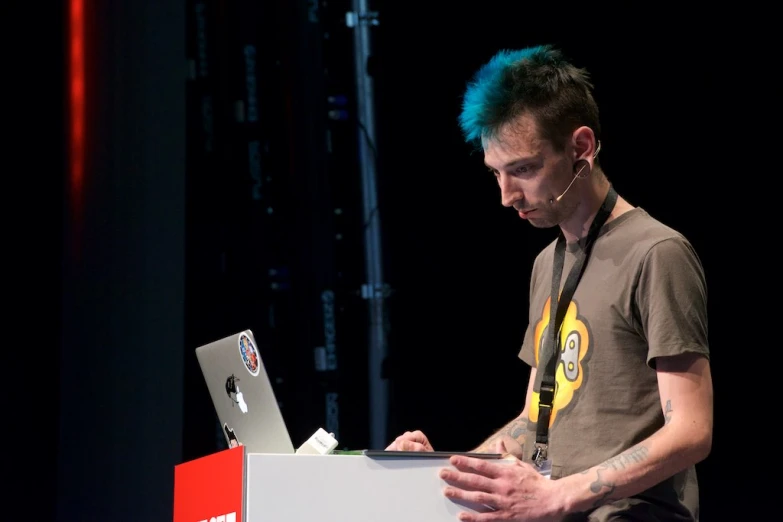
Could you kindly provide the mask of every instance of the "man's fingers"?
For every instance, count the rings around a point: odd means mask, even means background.
[[[484,476],[468,472],[457,471],[457,470],[445,468],[441,470],[439,477],[454,487],[450,491],[457,489],[472,491],[479,491],[487,493],[494,492],[495,486],[492,480]]]
[[[402,440],[397,443],[399,450],[406,451],[427,451],[427,448],[421,443],[410,440]]]
[[[446,487],[444,490],[445,496],[451,499],[456,499],[477,504],[482,505],[492,510],[497,510],[501,502],[500,496],[482,491],[468,491],[453,487]]]
[[[490,460],[471,457],[459,456],[451,456],[450,463],[459,470],[464,472],[473,473],[490,478],[495,478],[499,477],[506,465],[491,462]]]
[[[524,459],[524,450],[523,446],[519,442],[519,441],[509,436],[504,436],[501,440],[503,444],[504,451],[501,453],[504,453],[504,457],[513,456],[519,459]]]
[[[412,432],[404,432],[406,433],[400,437],[406,440],[413,441],[422,444],[427,444],[428,440],[425,434],[421,430],[417,430]]]
[[[423,432],[419,430],[415,430],[417,431],[412,432],[412,434],[414,438],[417,442],[423,443],[423,444],[427,442],[427,438]]]
[[[432,451],[432,448],[425,434],[419,430],[414,431],[408,431],[399,436],[390,444],[386,448],[387,451]]]
[[[425,446],[419,443],[412,441],[399,438],[386,447],[386,451],[426,451]]]
[[[505,455],[509,452],[507,450],[503,439],[500,439],[495,443],[494,452],[502,455],[503,456],[507,456]]]

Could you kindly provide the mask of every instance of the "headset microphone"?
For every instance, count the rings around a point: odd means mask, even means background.
[[[564,196],[568,191],[576,180],[581,177],[581,175],[584,170],[588,165],[586,162],[579,171],[575,173],[574,177],[571,182],[565,190],[556,198],[550,200],[551,203],[555,201],[559,202]]]
[[[589,164],[586,162],[575,174],[571,182],[565,190],[556,198],[550,199],[550,204],[555,202],[555,201],[559,202],[569,190],[573,184],[578,178],[583,177],[582,173]],[[599,139],[596,150],[593,154],[593,158],[596,158],[601,149],[601,143]]]

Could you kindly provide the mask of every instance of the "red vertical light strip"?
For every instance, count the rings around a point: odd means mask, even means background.
[[[78,254],[80,245],[83,208],[83,198],[85,167],[85,61],[84,0],[70,0],[69,19],[69,107],[70,117],[69,168],[70,205],[72,225],[73,252]]]

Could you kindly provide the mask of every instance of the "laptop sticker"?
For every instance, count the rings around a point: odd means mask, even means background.
[[[252,376],[257,376],[259,373],[259,355],[257,349],[254,345],[249,336],[245,334],[241,334],[239,338],[239,350],[246,367]]]
[[[247,413],[248,409],[242,393],[239,388],[238,382],[240,379],[236,377],[233,374],[227,378],[225,386],[227,395],[233,403],[237,404],[242,412],[243,413]]]
[[[224,423],[223,428],[224,426],[224,431],[228,440],[229,447],[235,447],[240,444],[233,429],[229,427],[227,423]]]

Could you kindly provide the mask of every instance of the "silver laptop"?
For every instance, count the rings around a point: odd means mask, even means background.
[[[233,441],[243,444],[250,453],[294,454],[295,450],[259,352],[258,346],[251,331],[247,330],[197,348],[196,355],[229,447]]]

